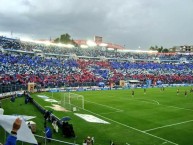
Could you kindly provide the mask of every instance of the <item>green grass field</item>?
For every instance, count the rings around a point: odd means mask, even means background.
[[[82,141],[88,136],[94,136],[95,140],[95,145],[109,145],[112,139],[116,145],[163,145],[193,145],[193,93],[189,93],[190,87],[179,87],[180,91],[179,95],[176,94],[177,88],[166,88],[164,92],[157,88],[152,88],[148,89],[145,95],[143,89],[135,89],[135,94],[133,98],[131,95],[131,90],[120,90],[98,91],[72,92],[84,96],[85,110],[80,109],[75,113],[89,114],[109,122],[110,124],[89,123],[75,115],[72,111],[68,112],[54,111],[53,109],[53,114],[60,118],[67,116],[71,117],[70,123],[72,124],[76,135],[76,143],[82,144]],[[38,116],[33,120],[36,122],[38,127],[37,134],[42,135],[41,130],[43,130],[43,115],[38,112],[31,104],[16,106],[11,105],[12,109],[8,107],[10,103],[5,104],[3,101],[3,106],[5,109],[5,114],[15,114],[17,110],[19,114],[34,115]],[[35,101],[44,107],[44,106],[51,106],[53,103],[46,102],[41,98],[37,97],[37,93],[32,95]],[[61,140],[73,142],[75,139],[67,139],[62,137],[60,132],[59,134],[54,134],[53,138],[56,138]],[[59,101],[64,92],[59,92],[57,93],[53,93],[53,98]],[[46,92],[38,93],[52,98],[52,93]],[[188,95],[186,98],[183,91],[188,90]],[[16,100],[16,102],[23,101],[25,100]],[[49,108],[45,107],[45,108],[49,110]]]

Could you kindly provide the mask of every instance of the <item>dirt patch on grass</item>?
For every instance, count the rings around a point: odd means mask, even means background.
[[[67,110],[63,107],[59,105],[55,104],[52,104],[52,106],[44,106],[47,107],[51,108],[56,111],[60,111],[69,112],[69,110]]]

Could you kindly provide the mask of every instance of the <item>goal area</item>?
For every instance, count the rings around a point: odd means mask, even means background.
[[[61,106],[68,110],[75,111],[79,110],[80,109],[84,109],[84,96],[78,94],[72,93],[68,92],[70,93],[64,93],[62,97],[61,98]]]

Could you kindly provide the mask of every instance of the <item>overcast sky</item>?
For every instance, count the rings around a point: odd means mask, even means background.
[[[177,45],[193,45],[193,0],[0,0],[0,35],[7,35],[13,32],[13,36],[20,37],[27,37],[35,39],[44,39],[55,38],[64,33],[70,34],[73,39],[93,39],[94,35],[102,36],[105,42],[111,42],[122,45],[130,49],[147,49],[151,46],[155,46],[156,45],[168,48]]]

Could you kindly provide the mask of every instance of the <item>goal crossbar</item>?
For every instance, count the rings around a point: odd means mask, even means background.
[[[61,105],[66,108],[68,109],[72,109],[72,107],[76,107],[82,109],[84,109],[84,96],[78,94],[72,93],[68,92],[70,93],[64,93],[64,94],[61,98]]]

